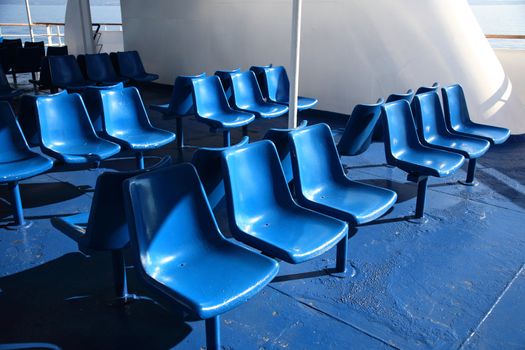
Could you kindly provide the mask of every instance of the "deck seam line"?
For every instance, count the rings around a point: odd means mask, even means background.
[[[298,302],[303,305],[324,315],[330,318],[346,325],[365,335],[378,341],[384,344],[393,349],[399,350],[401,349],[377,336],[357,326],[352,324],[345,320],[331,314],[325,311],[307,303],[273,286],[267,286],[281,294],[286,296]]]
[[[462,349],[466,345],[467,345],[484,323],[487,319],[492,313],[495,308],[499,303],[504,296],[514,283],[525,270],[525,264],[523,264],[519,270],[515,274],[511,280],[497,298],[493,305],[491,307],[486,313],[475,328],[475,329],[471,331],[469,335],[460,345],[457,349]]]

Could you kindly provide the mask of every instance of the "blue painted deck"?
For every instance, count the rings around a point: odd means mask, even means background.
[[[302,265],[281,264],[280,275],[260,294],[239,308],[222,316],[222,341],[226,349],[525,349],[525,139],[516,136],[505,145],[493,147],[479,162],[478,187],[465,187],[455,182],[465,177],[467,168],[450,178],[430,180],[426,211],[428,223],[420,225],[407,222],[404,218],[415,210],[416,185],[407,182],[403,171],[386,167],[382,144],[375,144],[363,155],[342,159],[349,167],[349,178],[397,190],[399,198],[394,209],[375,223],[361,227],[349,241],[348,275],[344,279],[326,275],[324,268],[334,265],[335,253],[331,252]],[[194,349],[205,348],[204,322],[184,322],[173,308],[157,296],[139,286],[131,273],[130,291],[148,295],[159,302],[140,300],[121,308],[106,305],[113,294],[110,257],[102,253],[87,257],[78,252],[73,241],[50,226],[49,217],[89,210],[97,175],[107,169],[130,169],[135,166],[131,153],[123,153],[131,158],[104,162],[101,169],[66,171],[62,168],[23,182],[21,187],[26,217],[34,223],[29,229],[16,231],[0,230],[0,343],[49,342],[65,349]],[[221,146],[222,135],[210,135],[207,127],[190,119],[185,125],[187,145]],[[259,120],[250,126],[251,140],[261,139],[267,127],[285,127],[286,120]],[[311,111],[302,115],[312,123],[327,121],[335,128],[343,127],[344,121],[330,115]],[[161,102],[169,97],[169,89],[153,87],[142,92],[147,103]],[[194,148],[188,148],[180,155],[173,144],[149,156],[169,153],[179,161],[191,159]],[[1,186],[0,225],[10,220],[7,190]],[[162,121],[157,113],[150,112],[154,125],[171,130],[175,129],[174,122]],[[216,211],[223,232],[228,233],[224,208]],[[232,143],[241,139],[241,130],[232,132]]]

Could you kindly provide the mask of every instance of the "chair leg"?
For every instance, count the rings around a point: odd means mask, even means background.
[[[28,226],[32,223],[26,222],[24,218],[22,202],[18,182],[9,182],[8,185],[10,191],[11,199],[11,204],[13,207],[13,217],[14,219],[13,228],[18,228]]]
[[[136,159],[136,163],[137,169],[144,169],[144,157],[143,152],[140,151],[135,153]]]
[[[221,348],[220,341],[220,316],[216,316],[205,320],[206,334],[206,350],[218,350]]]
[[[428,177],[424,176],[426,177],[424,177],[418,181],[418,191],[416,203],[416,207],[415,218],[418,219],[422,218],[424,213],[424,208],[425,204],[427,187],[428,181]]]
[[[115,292],[118,299],[125,301],[128,296],[127,283],[126,273],[126,269],[124,257],[122,250],[116,250],[112,252],[112,256],[114,275],[114,282]]]
[[[183,124],[182,118],[176,118],[176,129],[177,147],[180,149],[184,147],[184,141],[183,126],[182,122]]]
[[[12,76],[13,80],[13,84],[16,89],[18,86],[17,81],[17,77],[15,72],[13,70]]]
[[[246,125],[242,127],[242,131],[243,137],[246,136],[248,136],[248,126]]]
[[[336,273],[345,273],[346,271],[347,249],[348,251],[348,235],[344,235],[346,236],[337,244],[336,257]]]
[[[474,180],[475,175],[476,165],[477,159],[474,159],[470,158],[468,163],[468,167],[467,176],[465,181],[460,180],[459,182],[464,185],[469,186],[475,186],[479,183],[478,182]]]
[[[229,147],[231,145],[230,136],[230,131],[231,130],[227,129],[223,131],[223,141],[224,147]]]

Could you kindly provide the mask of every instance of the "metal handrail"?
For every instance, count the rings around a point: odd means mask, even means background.
[[[486,34],[485,37],[489,39],[510,39],[525,40],[525,35],[519,35],[501,34]]]

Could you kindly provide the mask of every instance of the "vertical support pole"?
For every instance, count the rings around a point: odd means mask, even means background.
[[[220,345],[220,316],[216,316],[205,320],[206,334],[206,350],[219,350],[221,346]]]
[[[231,130],[227,129],[223,131],[223,143],[224,147],[229,147],[231,144],[230,135],[230,131]]]
[[[182,118],[178,117],[177,119],[176,117],[176,130],[177,146],[180,150],[181,149],[184,147],[184,141],[183,126],[182,122],[183,124]]]
[[[31,40],[33,43],[34,41],[34,34],[32,24],[33,26],[32,19],[32,18],[30,10],[29,0],[25,0],[26,13],[27,15],[29,29]]]
[[[136,163],[137,169],[144,169],[144,157],[143,152],[139,151],[135,153],[136,157]]]
[[[15,226],[22,226],[26,224],[24,219],[22,203],[18,182],[9,182],[8,185],[10,191],[11,197],[11,204],[13,207],[13,214],[14,222]]]
[[[291,78],[289,96],[289,111],[288,128],[295,128],[297,125],[297,104],[299,81],[300,50],[302,7],[302,0],[293,0],[292,21],[292,36],[291,41],[292,45],[291,50],[291,59],[290,74]]]
[[[344,235],[346,236],[337,244],[336,253],[336,272],[339,273],[345,273],[346,271],[347,249],[348,251],[348,235]]]
[[[126,273],[126,269],[124,256],[122,250],[113,250],[112,253],[112,258],[114,274],[114,283],[115,291],[117,298],[125,300],[128,295]]]
[[[416,209],[415,218],[418,219],[422,218],[424,214],[424,209],[426,197],[428,178],[426,175],[425,177],[424,177],[418,181],[418,190],[416,204]]]
[[[476,167],[476,163],[477,159],[473,158],[470,158],[472,159],[469,159],[467,176],[465,184],[468,185],[474,185],[474,180]]]

